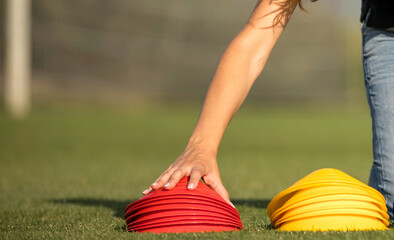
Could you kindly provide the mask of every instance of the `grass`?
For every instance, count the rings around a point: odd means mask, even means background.
[[[283,233],[272,229],[266,210],[267,204],[276,194],[313,170],[325,167],[338,168],[366,183],[371,162],[371,144],[370,121],[367,109],[278,107],[273,109],[248,105],[244,107],[232,122],[223,140],[218,157],[223,181],[229,192],[232,200],[240,213],[245,229],[239,232],[192,234],[151,234],[129,233],[125,231],[124,210],[127,205],[141,196],[141,192],[181,153],[198,117],[199,106],[150,106],[128,109],[84,105],[76,107],[68,106],[37,107],[26,120],[12,120],[4,112],[0,112],[0,239],[207,239],[394,239],[394,229],[378,232],[333,232],[321,233],[299,232]]]

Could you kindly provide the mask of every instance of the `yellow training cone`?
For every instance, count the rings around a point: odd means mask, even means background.
[[[346,231],[369,230],[385,230],[389,224],[387,210],[384,197],[376,190],[337,169],[330,169],[328,168],[315,171],[301,179],[287,189],[281,192],[272,199],[267,208],[268,215],[276,228],[283,231]]]

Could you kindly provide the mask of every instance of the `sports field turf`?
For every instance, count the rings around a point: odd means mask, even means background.
[[[239,232],[197,234],[164,234],[156,235],[125,232],[124,210],[127,205],[141,196],[141,192],[180,154],[193,128],[199,112],[199,105],[183,106],[153,106],[124,108],[89,106],[66,106],[36,107],[28,118],[22,121],[11,120],[2,110],[0,114],[0,239],[216,239],[394,239],[394,228],[381,232],[282,233],[273,229],[266,214],[266,207],[270,199],[302,177],[316,169],[327,167],[337,168],[367,183],[371,159],[371,146],[370,119],[366,108],[342,108],[284,107],[272,108],[261,107],[249,105],[243,107],[231,124],[224,137],[218,156],[222,179],[230,194],[232,200],[240,213],[245,229]]]

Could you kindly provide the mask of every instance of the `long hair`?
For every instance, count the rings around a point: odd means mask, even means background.
[[[283,27],[284,23],[288,22],[289,18],[290,18],[293,11],[295,5],[298,5],[302,11],[306,12],[306,10],[303,5],[303,0],[270,0],[270,4],[273,3],[281,7],[277,10],[274,12],[279,12],[275,17],[273,22],[273,26],[279,26]],[[258,0],[258,2],[255,7],[255,9],[257,8],[262,0]],[[312,2],[316,2],[318,0],[309,0]]]

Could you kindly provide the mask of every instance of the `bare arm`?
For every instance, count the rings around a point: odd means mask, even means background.
[[[190,176],[188,187],[191,190],[195,189],[200,179],[203,178],[205,183],[222,196],[226,201],[230,202],[228,194],[221,181],[216,159],[217,151],[223,135],[227,126],[245,99],[255,81],[262,71],[273,47],[283,30],[287,22],[288,18],[282,18],[281,23],[273,26],[273,22],[279,11],[280,6],[271,0],[260,0],[248,22],[241,32],[233,39],[224,53],[218,65],[212,81],[208,90],[204,104],[197,124],[189,140],[185,150],[182,154],[143,194],[149,193],[152,189],[157,189],[164,186],[164,188],[169,189],[173,188],[183,176]],[[290,14],[295,9],[295,4],[292,4]]]

